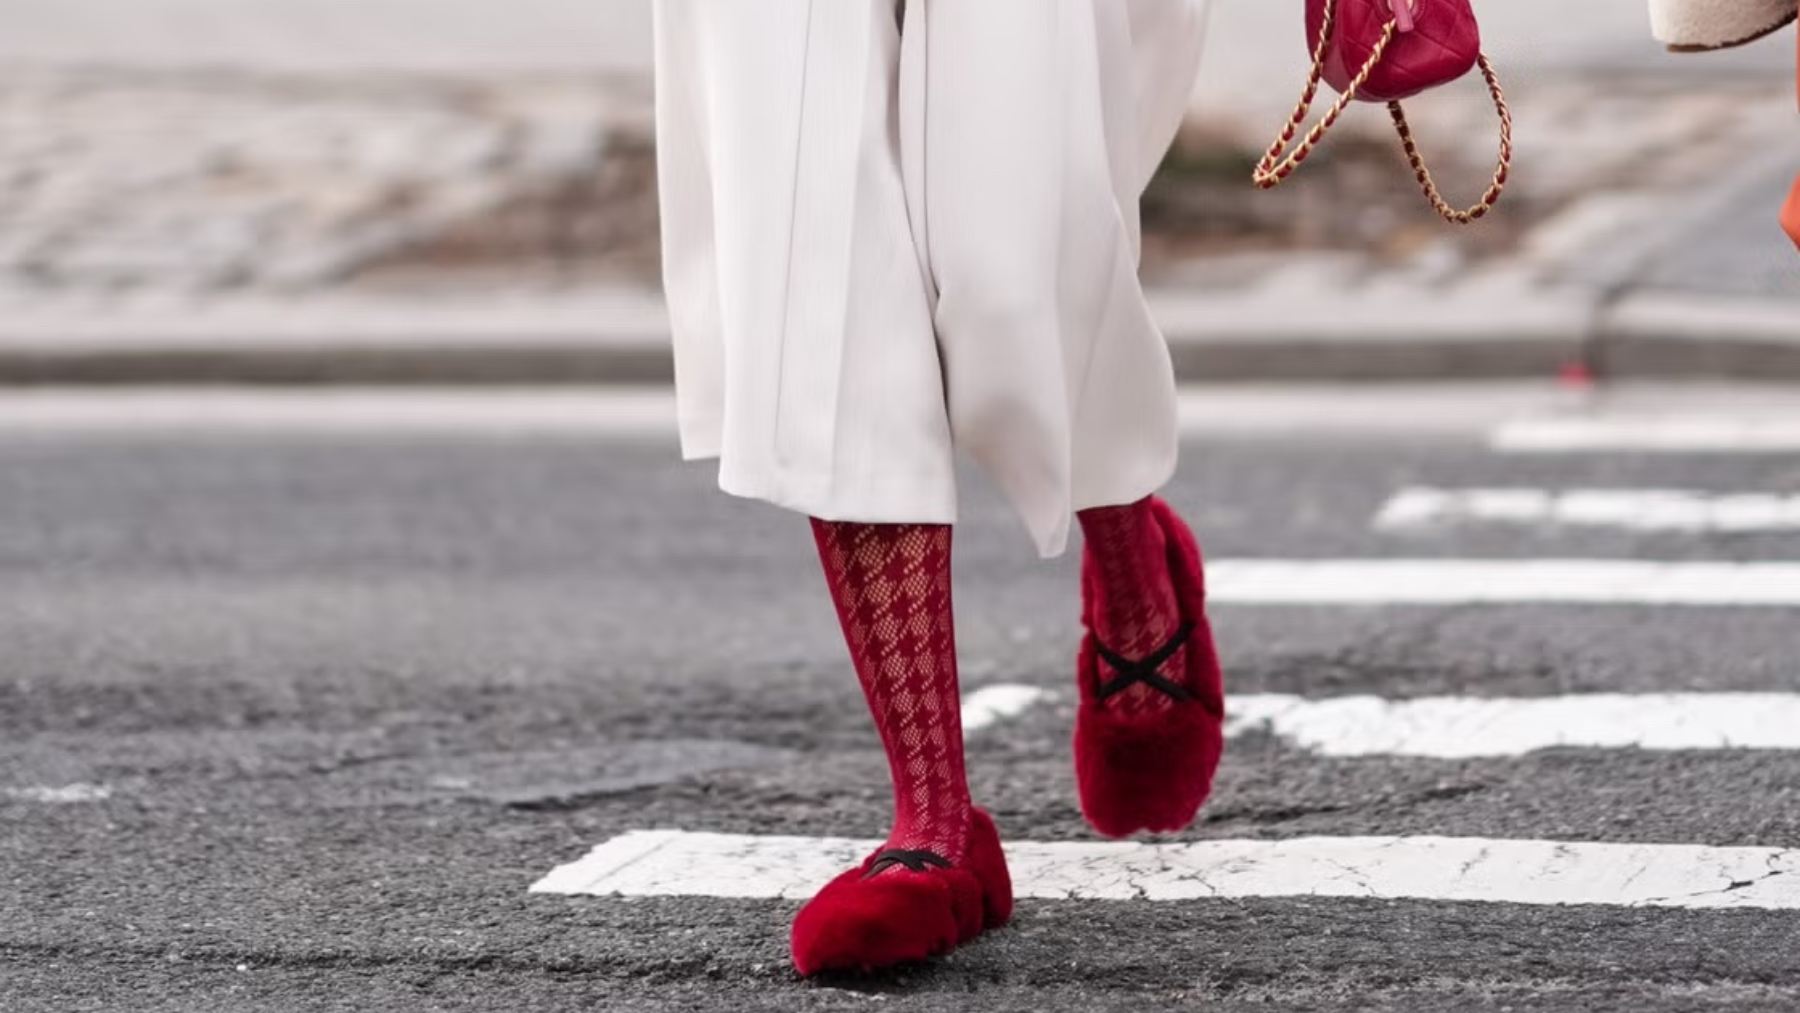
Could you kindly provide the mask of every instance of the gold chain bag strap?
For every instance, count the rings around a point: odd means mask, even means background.
[[[1260,189],[1271,189],[1285,181],[1333,127],[1382,60],[1398,29],[1398,19],[1389,21],[1366,62],[1322,118],[1300,138],[1298,145],[1288,152],[1314,104],[1336,24],[1338,0],[1326,0],[1323,27],[1313,52],[1312,67],[1306,86],[1286,126],[1253,170],[1253,181]],[[1478,65],[1498,112],[1501,128],[1498,164],[1488,188],[1477,202],[1465,210],[1452,207],[1443,198],[1417,146],[1400,101],[1386,103],[1406,155],[1424,195],[1441,217],[1454,224],[1468,224],[1486,215],[1498,203],[1508,181],[1513,154],[1511,113],[1498,77],[1485,53],[1478,57]]]

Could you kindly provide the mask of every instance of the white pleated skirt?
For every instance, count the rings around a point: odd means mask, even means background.
[[[718,459],[720,488],[830,520],[950,523],[956,518],[955,450],[965,450],[1002,488],[1044,556],[1064,551],[1074,510],[1134,501],[1164,485],[1176,466],[1177,424],[1171,359],[1139,285],[1139,196],[1174,134],[1193,88],[1202,38],[1202,0],[656,0],[657,112],[665,284],[673,330],[682,455]]]

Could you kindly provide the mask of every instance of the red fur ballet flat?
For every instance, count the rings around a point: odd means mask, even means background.
[[[1075,761],[1082,810],[1089,823],[1104,836],[1121,837],[1140,830],[1166,833],[1187,827],[1208,795],[1222,751],[1223,679],[1210,626],[1206,617],[1203,568],[1198,546],[1189,528],[1163,500],[1151,498],[1152,515],[1165,534],[1168,561],[1183,625],[1168,642],[1144,659],[1126,659],[1102,644],[1094,633],[1103,593],[1092,556],[1084,549],[1082,580],[1084,636],[1078,656],[1079,705],[1074,738]],[[1139,714],[1108,712],[1103,703],[1110,697],[1140,682],[1170,697],[1173,705]],[[1157,667],[1185,646],[1185,678],[1178,682],[1159,674]],[[1113,672],[1110,676],[1101,671],[1102,662]]]
[[[1009,921],[1013,902],[1011,883],[995,825],[985,810],[974,809],[965,853],[956,864],[931,851],[884,848],[869,855],[862,864],[835,877],[800,910],[793,924],[791,940],[794,965],[803,976],[828,971],[873,971],[941,954]],[[894,864],[905,868],[876,876]]]

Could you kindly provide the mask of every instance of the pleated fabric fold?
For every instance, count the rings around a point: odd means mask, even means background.
[[[1201,47],[1201,0],[657,0],[657,111],[666,288],[674,334],[683,455],[718,458],[721,488],[831,520],[950,523],[956,515],[955,450],[966,450],[1008,496],[1043,555],[1062,552],[1074,509],[1136,500],[1166,482],[1176,458],[1174,384],[1166,344],[1150,317],[1138,279],[1138,199],[1186,109]]]

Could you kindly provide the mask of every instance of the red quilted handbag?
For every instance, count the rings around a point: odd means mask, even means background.
[[[1512,156],[1511,115],[1496,73],[1481,49],[1478,25],[1468,0],[1307,0],[1306,24],[1313,57],[1312,69],[1300,100],[1283,131],[1257,165],[1252,179],[1263,190],[1279,185],[1303,162],[1353,100],[1386,102],[1414,174],[1431,205],[1449,222],[1464,225],[1484,216],[1499,200],[1508,178]],[[1418,149],[1399,100],[1458,79],[1479,65],[1499,115],[1501,125],[1500,160],[1488,189],[1476,204],[1466,209],[1451,208],[1443,199]],[[1335,103],[1289,152],[1311,108],[1322,80],[1341,94]]]

